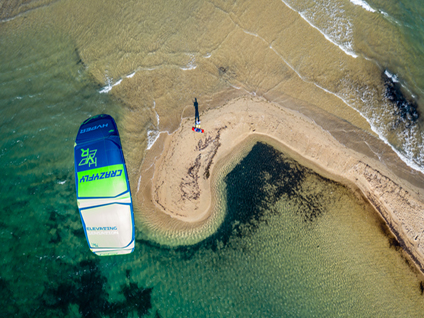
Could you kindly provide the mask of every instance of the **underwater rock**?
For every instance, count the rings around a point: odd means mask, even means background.
[[[407,128],[413,124],[418,120],[419,116],[418,109],[417,111],[418,106],[415,101],[408,101],[401,90],[401,85],[391,77],[387,76],[387,71],[382,72],[382,78],[384,82],[385,90],[385,97],[395,106],[395,110],[394,114],[399,116],[399,120],[394,124],[397,125],[401,122],[405,123]]]
[[[69,314],[71,304],[77,305],[78,310],[82,317],[100,317],[105,315],[110,317],[121,316],[125,317],[136,312],[139,318],[149,313],[150,309],[152,308],[151,297],[152,288],[139,287],[136,283],[132,282],[121,285],[121,292],[125,299],[124,301],[110,302],[108,299],[109,296],[106,287],[107,280],[101,273],[98,260],[84,260],[74,267],[64,264],[67,268],[67,272],[77,272],[82,273],[79,278],[71,281],[63,281],[59,283],[57,287],[49,288],[48,287],[42,298],[43,308],[47,314],[47,310],[51,310],[58,315],[65,315]],[[125,276],[129,277],[130,273],[127,271]]]

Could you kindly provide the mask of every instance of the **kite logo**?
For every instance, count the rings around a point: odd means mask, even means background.
[[[108,126],[107,122],[106,124],[96,125],[98,126],[89,127],[85,129],[81,129],[80,134],[84,134],[83,133],[99,129],[99,128],[103,128],[108,127]]]
[[[99,180],[117,177],[119,177],[122,175],[122,171],[124,170],[120,169],[122,170],[117,170],[105,172],[96,173],[91,175],[86,175],[82,176],[79,182],[79,183],[86,182],[94,181]]]
[[[98,231],[113,230],[117,230],[117,226],[113,226],[115,227],[87,227],[87,230],[90,231]]]
[[[118,229],[117,226],[113,226],[115,227],[87,227],[86,230],[90,232],[87,234],[94,235],[119,235]],[[93,246],[97,247],[94,243]]]
[[[97,168],[97,159],[95,156],[97,152],[97,149],[89,151],[91,150],[89,148],[85,149],[87,150],[81,149],[82,153],[81,155],[82,159],[79,164],[79,166],[87,165],[88,164],[90,168],[93,163]]]

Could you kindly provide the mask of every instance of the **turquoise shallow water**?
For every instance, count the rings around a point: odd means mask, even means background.
[[[216,234],[195,246],[174,248],[158,246],[142,239],[139,232],[136,251],[128,256],[99,258],[88,252],[76,209],[69,203],[36,212],[46,219],[19,227],[12,216],[3,223],[12,233],[1,232],[9,251],[4,251],[3,267],[8,269],[2,272],[3,307],[6,313],[22,316],[117,317],[125,316],[180,317],[304,317],[361,316],[422,317],[422,294],[420,290],[420,281],[403,257],[375,213],[353,196],[350,191],[308,170],[269,146],[259,143],[222,181],[220,188],[228,198],[226,220]],[[33,209],[30,203],[21,202],[29,212]],[[73,194],[71,189],[62,189],[61,193]],[[37,227],[43,223],[42,231]]]
[[[96,71],[97,55],[109,62],[106,52],[86,45],[100,36],[97,29],[83,29],[77,38],[60,28],[47,11],[69,3],[44,1],[26,9],[11,9],[13,19],[0,25],[0,170],[2,206],[0,210],[1,260],[0,288],[2,296],[0,302],[4,316],[132,317],[144,315],[154,317],[308,317],[354,316],[423,317],[423,284],[373,212],[344,188],[307,170],[269,147],[259,144],[218,186],[227,199],[227,218],[216,234],[196,246],[172,248],[157,245],[144,235],[142,224],[137,223],[137,244],[134,254],[120,257],[97,258],[88,251],[76,204],[73,164],[73,145],[78,126],[89,116],[105,112],[116,118],[123,137],[124,150],[131,157],[130,138],[147,135],[147,130],[162,129],[152,107],[154,99],[165,126],[172,121],[161,112],[160,96],[141,100],[139,108],[125,89],[115,94],[100,94],[107,81],[99,83]],[[411,0],[400,6],[390,2],[368,1],[372,9],[386,12],[394,20],[389,20],[402,35],[404,49],[397,44],[383,56],[378,45],[371,42],[375,55],[367,51],[360,35],[353,37],[352,50],[377,60],[382,69],[388,68],[421,102],[422,76],[422,31],[421,6]],[[237,82],[232,82],[232,64],[218,85],[241,83],[248,89],[260,91],[262,82],[255,74],[238,74]],[[171,98],[187,95],[188,75],[181,76],[181,86],[171,86],[172,77],[159,66],[157,80],[164,74]],[[170,39],[165,46],[169,65],[173,62],[184,68],[195,67],[191,56],[180,61]],[[124,124],[128,113],[143,117],[138,123],[140,130],[128,131]],[[119,46],[119,61],[132,60],[140,52]],[[40,14],[47,23],[37,28],[30,28],[25,19],[32,19],[33,14]],[[205,44],[192,53],[196,45],[186,42],[186,51],[193,55],[214,50]],[[157,39],[167,38],[172,28],[151,26]],[[109,63],[111,77],[114,72],[131,75],[124,66],[115,68]],[[158,92],[154,83],[143,89]],[[160,43],[149,47],[150,52],[159,49]],[[164,18],[154,10],[156,20]],[[120,32],[108,27],[110,34]],[[189,93],[196,94],[197,85]],[[258,164],[258,152],[263,156]]]

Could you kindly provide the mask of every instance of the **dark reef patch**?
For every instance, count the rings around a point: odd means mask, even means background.
[[[403,250],[401,245],[394,235],[391,232],[388,226],[383,220],[384,219],[379,219],[379,228],[380,230],[387,239],[389,244],[389,247],[394,249],[397,251]]]
[[[399,252],[401,257],[412,271],[415,273],[416,269],[416,265],[423,273],[424,270],[415,256],[410,252],[405,243],[399,234],[396,230],[384,217],[382,213],[379,209],[379,205],[374,202],[370,201],[372,205],[376,208],[382,218],[379,221],[379,228],[384,236],[388,239],[389,248],[392,248]]]
[[[122,291],[125,297],[126,301],[121,303],[115,303],[114,306],[118,307],[122,313],[126,313],[137,312],[137,316],[141,317],[149,313],[149,311],[152,307],[151,302],[151,296],[152,288],[139,288],[136,283],[131,283],[128,285],[123,286]]]
[[[393,80],[393,79],[386,75],[386,71],[383,71],[382,76],[385,88],[385,96],[388,100],[392,102],[395,108],[394,114],[400,118],[394,123],[394,127],[397,127],[400,123],[404,123],[406,127],[409,127],[416,122],[419,118],[418,106],[415,101],[408,101],[401,90],[401,85]]]
[[[75,56],[75,60],[77,61],[76,63],[77,65],[81,65],[85,68],[86,66],[81,57],[79,52],[78,48],[75,48],[74,52]]]
[[[78,266],[74,267],[61,261],[61,277],[52,277],[52,282],[59,281],[61,282],[55,287],[46,286],[46,291],[43,295],[41,300],[43,313],[39,312],[36,314],[50,314],[55,313],[55,316],[69,315],[71,303],[77,305],[79,313],[82,317],[126,317],[135,313],[139,317],[146,315],[152,307],[151,300],[151,296],[152,288],[147,288],[139,287],[136,283],[132,282],[121,286],[121,292],[125,299],[124,301],[110,302],[108,299],[109,295],[106,291],[106,279],[101,273],[99,266],[100,261],[95,259],[81,261]],[[77,276],[73,279],[63,280],[67,277]],[[127,277],[129,277],[129,272],[127,272]]]
[[[325,210],[321,199],[322,193],[308,190],[304,184],[309,175],[319,179],[323,183],[334,183],[331,181],[323,178],[267,144],[258,142],[254,146],[249,154],[226,176],[225,181],[227,185],[227,219],[223,223],[220,230],[224,244],[228,241],[230,235],[243,236],[254,232],[262,223],[266,224],[269,214],[279,213],[274,208],[275,203],[283,198],[297,207],[297,211],[304,222],[314,222]]]
[[[47,291],[43,295],[42,299],[43,307],[53,310],[62,315],[68,315],[70,304],[78,304],[79,312],[83,317],[100,317],[100,314],[105,312],[108,307],[107,294],[104,290],[106,279],[102,276],[98,267],[98,261],[92,260],[84,260],[79,263],[79,266],[73,267],[62,262],[62,276],[65,272],[72,273],[77,277],[70,280],[64,280],[60,276],[51,281],[60,281],[57,287],[46,287]]]
[[[50,244],[57,244],[61,242],[62,240],[62,238],[59,231],[56,230],[52,235],[49,241]]]
[[[393,248],[398,251],[401,249],[401,245],[400,244],[395,237],[391,236],[392,237],[388,237],[389,245],[392,249]]]
[[[222,224],[212,236],[195,245],[180,247],[173,249],[181,258],[189,259],[200,249],[211,249],[215,251],[227,245],[232,237],[241,238],[253,234],[261,226],[266,226],[269,218],[279,212],[274,207],[275,203],[284,198],[289,204],[293,205],[304,223],[312,223],[324,213],[327,201],[332,199],[325,195],[328,190],[328,186],[338,186],[338,184],[320,176],[313,171],[299,164],[271,146],[258,141],[249,153],[224,179],[227,189],[227,214]],[[309,189],[306,182],[309,177],[315,178],[316,182],[325,185],[319,190]]]
[[[72,230],[72,234],[78,238],[81,239],[85,239],[85,236],[83,228],[82,227],[75,230]]]
[[[10,283],[4,279],[0,277],[0,304],[2,313],[1,317],[10,317],[14,316],[17,311],[18,313],[18,307],[17,307],[15,299],[13,298],[13,294],[10,288]]]

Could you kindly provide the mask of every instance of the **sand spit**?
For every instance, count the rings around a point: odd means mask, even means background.
[[[211,234],[217,227],[223,218],[215,204],[217,197],[214,191],[214,184],[218,175],[246,153],[257,140],[262,140],[291,156],[302,164],[313,169],[322,175],[344,184],[369,201],[380,214],[399,242],[424,273],[424,199],[423,190],[397,177],[381,162],[341,145],[329,133],[301,114],[258,98],[245,97],[231,101],[223,106],[201,114],[202,126],[205,130],[204,134],[192,132],[193,118],[183,118],[180,127],[171,135],[163,134],[148,153],[141,167],[138,189],[136,195],[136,204],[139,208],[138,215],[150,231],[161,243],[171,244],[194,243]],[[184,238],[181,242],[177,238]]]

